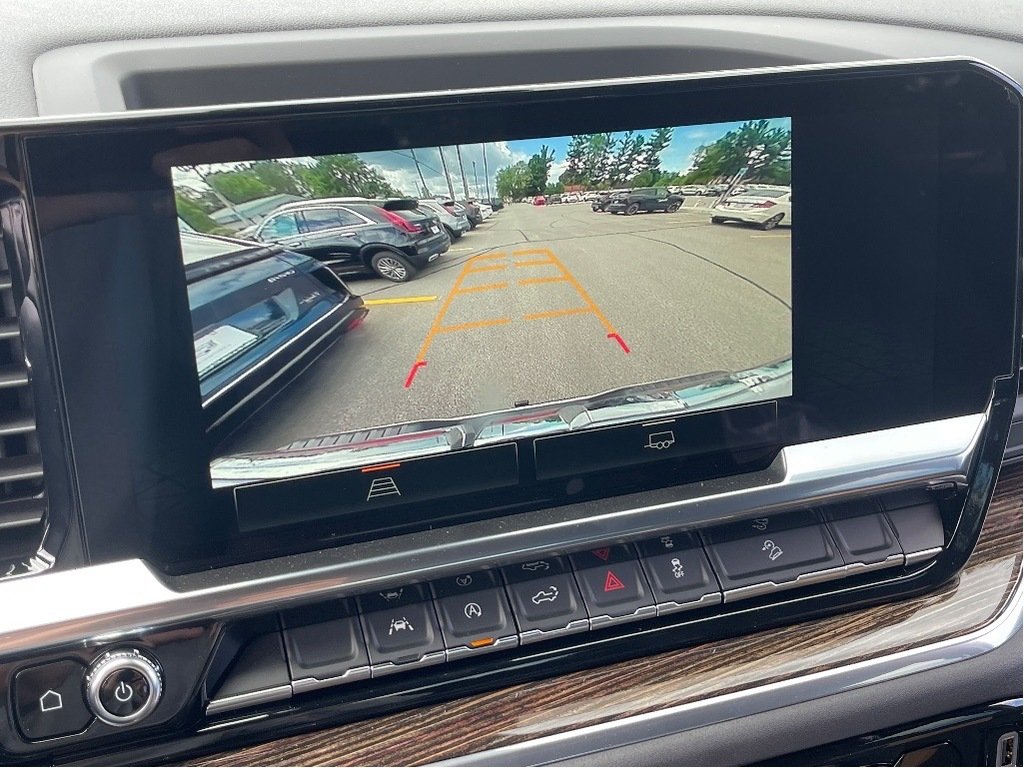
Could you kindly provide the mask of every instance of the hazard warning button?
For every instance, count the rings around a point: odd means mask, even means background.
[[[639,563],[636,559],[619,558],[609,558],[609,563],[576,569],[577,578],[593,626],[628,619],[635,619],[656,613],[655,602]],[[578,558],[572,558],[574,565]]]

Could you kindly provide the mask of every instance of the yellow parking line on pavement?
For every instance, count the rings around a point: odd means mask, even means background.
[[[436,301],[438,297],[435,295],[433,296],[419,296],[401,297],[377,299],[364,299],[364,304],[369,306],[380,305],[388,305],[414,303],[424,303]]]

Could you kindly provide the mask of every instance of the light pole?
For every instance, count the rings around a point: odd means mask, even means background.
[[[483,155],[483,162],[485,178],[485,184],[487,196],[487,203],[490,204],[491,200],[491,196],[489,184],[489,175],[486,157],[486,145],[482,143],[481,147]]]
[[[477,174],[475,161],[472,161],[472,165],[474,181],[474,193],[476,197],[479,197],[479,184]]]
[[[444,176],[446,181],[450,198],[454,202],[455,194],[453,184],[449,173],[447,164],[441,147],[439,145],[438,149]]]
[[[460,146],[456,145],[455,147],[456,151],[464,193],[466,198],[469,198],[469,192],[466,175],[461,155]]]
[[[416,167],[422,186],[422,192],[420,193],[429,197],[430,193],[424,177],[418,160],[413,149],[410,148],[410,153]]]

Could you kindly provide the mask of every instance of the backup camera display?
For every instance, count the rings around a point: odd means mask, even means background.
[[[792,394],[791,224],[791,126],[788,117],[729,123],[665,127],[621,132],[179,167],[172,172],[203,407],[219,445],[211,469],[215,485],[229,485],[418,457],[623,423],[652,423],[663,417],[784,397]],[[671,448],[675,434],[652,430],[649,454]]]

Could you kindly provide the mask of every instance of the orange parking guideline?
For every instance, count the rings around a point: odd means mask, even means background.
[[[567,282],[567,278],[563,275],[562,275],[548,277],[530,278],[521,279],[517,281],[518,285],[531,285],[561,282]]]
[[[436,329],[434,333],[450,333],[459,331],[505,324],[510,323],[510,318],[497,318],[478,321],[474,321],[448,326],[442,326]]]
[[[507,324],[511,322],[510,318],[495,318],[444,326],[444,319],[456,296],[461,294],[483,292],[508,288],[508,282],[499,282],[463,287],[464,281],[469,274],[506,270],[507,263],[492,264],[479,264],[483,261],[491,261],[507,258],[504,252],[493,252],[472,257],[466,261],[433,321],[405,380],[404,388],[410,388],[420,368],[427,366],[426,355],[437,335]],[[512,253],[513,257],[542,256],[546,258],[531,258],[520,261],[512,260],[513,267],[554,266],[559,270],[560,275],[520,279],[518,285],[535,285],[562,282],[568,282],[578,294],[584,306],[526,314],[522,320],[534,320],[584,314],[593,314],[605,329],[606,337],[616,342],[627,355],[631,352],[629,347],[594,301],[574,276],[549,248],[519,250]]]
[[[562,274],[566,281],[570,283],[580,296],[584,303],[597,317],[605,329],[607,334],[615,334],[615,328],[600,310],[589,295],[572,274],[550,249],[543,249],[536,251],[515,251],[513,256],[537,253],[543,253],[548,256],[549,262],[556,266]],[[523,263],[519,262],[517,266]]]
[[[506,269],[506,265],[502,264],[498,264],[496,265],[487,265],[468,270],[465,274],[496,271],[502,271]]]
[[[509,287],[507,282],[500,282],[498,283],[493,283],[471,286],[459,289],[459,294],[488,291],[502,289]]]
[[[465,279],[470,273],[480,271],[492,271],[498,269],[504,269],[505,265],[495,265],[473,268],[478,261],[491,260],[505,257],[504,252],[497,252],[472,257],[465,262],[451,289],[445,298],[427,333],[404,383],[404,388],[410,388],[419,370],[427,364],[426,355],[434,339],[438,333],[446,333],[459,326],[451,326],[446,329],[442,326],[443,320],[453,301],[458,294],[463,291],[462,284]],[[490,321],[488,324],[497,324]],[[504,320],[498,322],[508,322]]]
[[[532,320],[552,318],[564,316],[583,314],[591,314],[593,310],[589,307],[579,307],[533,313],[524,315],[523,320]]]

